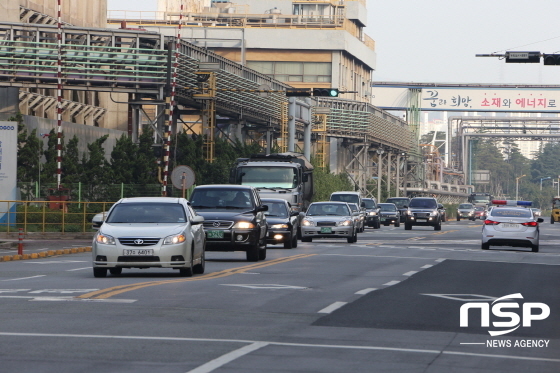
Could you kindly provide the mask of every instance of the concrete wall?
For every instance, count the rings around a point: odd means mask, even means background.
[[[62,20],[73,25],[85,27],[96,27],[105,28],[107,25],[107,0],[67,0],[62,2]],[[19,13],[19,9],[20,5],[26,8],[32,9],[38,12],[57,18],[57,14],[58,0],[2,0],[0,3],[0,21],[5,22],[20,22]]]

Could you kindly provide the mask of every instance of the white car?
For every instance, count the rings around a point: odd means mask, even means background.
[[[533,252],[538,252],[539,248],[539,223],[543,222],[542,218],[535,219],[531,210],[527,208],[509,207],[504,206],[499,208],[494,208],[489,211],[483,226],[482,233],[482,249],[487,250],[492,246],[512,246],[531,247]]]
[[[348,243],[356,243],[358,229],[355,218],[359,216],[358,212],[352,213],[349,206],[346,202],[332,202],[315,202],[310,205],[302,220],[301,227],[302,242],[312,242],[313,238],[346,238]]]
[[[205,269],[205,246],[206,242],[203,224],[204,218],[195,214],[185,198],[154,197],[121,198],[109,211],[107,217],[94,237],[92,246],[93,266],[94,277],[105,277],[108,271],[113,275],[120,275],[123,268],[147,268],[152,267],[176,269],[180,270],[180,275],[190,277],[194,273],[203,274]]]

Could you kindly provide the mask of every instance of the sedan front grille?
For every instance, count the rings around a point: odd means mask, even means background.
[[[117,259],[118,262],[160,262],[160,258],[157,256],[119,256]]]
[[[332,221],[320,221],[316,223],[316,226],[321,227],[332,227],[336,226],[337,223]]]
[[[428,213],[414,213],[414,216],[417,218],[427,218],[431,215]]]
[[[210,220],[209,220],[205,220],[203,223],[204,228],[213,229],[228,229],[232,227],[234,223],[233,221]]]
[[[158,244],[160,240],[160,238],[148,237],[149,238],[141,237],[121,237],[123,238],[118,238],[119,242],[123,245],[130,246],[142,247],[140,246],[150,246]]]

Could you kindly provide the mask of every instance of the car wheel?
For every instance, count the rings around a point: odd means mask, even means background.
[[[108,276],[107,275],[107,268],[100,268],[94,267],[93,270],[94,277],[99,278]]]
[[[483,250],[489,250],[490,246],[488,243],[482,243],[481,248]]]
[[[551,215],[551,219],[550,224],[554,224],[555,222],[553,217]]]
[[[310,238],[302,237],[301,241],[304,242],[312,242],[312,238]]]
[[[380,229],[380,222],[376,222],[374,228],[375,229]]]
[[[460,221],[461,220],[460,217],[457,217],[457,221]]]
[[[394,225],[396,227],[400,227],[400,221],[396,221]]]
[[[539,246],[538,244],[536,245],[531,245],[532,252],[538,252],[539,250]]]
[[[257,243],[248,248],[246,252],[246,257],[247,261],[252,262],[257,262],[259,259],[260,246],[258,242]]]
[[[259,260],[265,260],[267,255],[267,250],[266,245],[265,247],[259,250]]]
[[[180,276],[185,277],[192,277],[193,275],[193,266],[194,268],[193,262],[193,258],[194,254],[191,249],[190,262],[190,266],[187,268],[179,268]]]
[[[288,240],[286,240],[283,244],[284,249],[292,249],[293,247],[293,239],[292,235],[291,235]]]
[[[412,228],[411,224],[405,222],[405,230],[411,230]]]
[[[196,274],[203,274],[205,271],[205,250],[203,250],[201,257],[201,262],[198,264],[194,266],[193,271]]]
[[[120,275],[122,272],[122,267],[117,267],[113,268],[110,268],[109,271],[111,274],[112,275]]]
[[[438,223],[438,224],[434,226],[434,231],[441,231],[441,222]]]

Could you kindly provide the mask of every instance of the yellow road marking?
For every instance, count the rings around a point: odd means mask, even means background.
[[[418,240],[426,238],[427,237],[414,237],[407,239],[408,240]]]
[[[441,235],[453,232],[455,232],[458,230],[447,230],[449,231],[445,231],[434,233],[432,234],[434,235]]]
[[[245,272],[249,270],[266,267],[312,256],[317,254],[300,254],[298,255],[276,259],[265,262],[229,269],[191,278],[159,281],[154,281],[117,286],[96,291],[80,295],[76,298],[87,299],[106,299],[112,296],[124,293],[130,291],[140,289],[145,287],[184,282],[196,281],[212,279],[224,277]]]
[[[375,243],[365,244],[368,246],[375,246],[383,244],[380,242],[379,243]]]

